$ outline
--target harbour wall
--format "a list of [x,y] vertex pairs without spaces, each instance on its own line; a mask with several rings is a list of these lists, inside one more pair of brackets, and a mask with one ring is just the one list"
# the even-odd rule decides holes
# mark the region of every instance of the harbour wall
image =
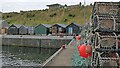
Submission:
[[72,39],[72,37],[70,36],[66,36],[62,37],[58,36],[37,36],[23,35],[4,35],[6,36],[2,36],[2,45],[9,45],[14,46],[12,45],[17,46],[22,46],[31,47],[35,47],[50,48],[59,48],[63,45],[65,44],[69,44],[69,43]]

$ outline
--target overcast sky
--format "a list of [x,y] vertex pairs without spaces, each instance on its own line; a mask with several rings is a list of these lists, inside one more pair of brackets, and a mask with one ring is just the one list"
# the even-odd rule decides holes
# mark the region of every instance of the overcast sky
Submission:
[[[12,11],[17,12],[19,12],[21,10],[25,11],[32,10],[37,10],[44,9],[48,8],[46,5],[58,3],[62,5],[68,4],[66,5],[72,5],[79,4],[79,2],[83,2],[81,3],[84,4],[84,0],[8,0],[10,1],[6,0],[0,0],[0,11],[5,12],[14,12]],[[85,0],[85,1],[87,5],[91,3],[94,3],[95,1],[99,2],[97,1],[107,1],[105,0]],[[116,2],[120,1],[120,0],[107,0],[108,2],[113,1],[111,2]]]

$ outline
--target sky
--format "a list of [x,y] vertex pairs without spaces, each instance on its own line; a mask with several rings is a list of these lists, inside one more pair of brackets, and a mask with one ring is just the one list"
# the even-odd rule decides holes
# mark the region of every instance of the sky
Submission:
[[[80,1],[83,5],[84,3],[84,1],[85,1],[86,5],[89,5],[91,2],[93,4],[95,2],[104,1],[105,3],[105,0],[12,0],[7,1],[9,0],[0,0],[0,11],[5,12],[19,12],[20,10],[24,11],[35,10],[40,10],[48,8],[46,5],[48,5],[58,3],[62,5],[66,5],[64,4],[71,5],[75,5],[80,3]],[[120,1],[120,0],[107,0],[107,2],[112,2],[110,1],[115,2],[116,2]]]

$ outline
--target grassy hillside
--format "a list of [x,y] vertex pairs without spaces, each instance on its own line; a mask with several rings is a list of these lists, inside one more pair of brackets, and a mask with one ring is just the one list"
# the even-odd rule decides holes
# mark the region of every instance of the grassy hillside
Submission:
[[[19,13],[16,12],[6,13],[3,14],[3,19],[7,20],[9,23],[10,24],[14,23],[15,24],[22,24],[35,26],[41,23],[49,24],[60,23],[68,24],[72,22],[75,22],[80,24],[84,24],[84,10],[83,6],[79,6],[75,7],[61,8],[57,9],[59,8],[53,9],[38,10],[26,11],[22,11]],[[92,6],[86,6],[86,22],[89,22],[89,19],[92,12]]]

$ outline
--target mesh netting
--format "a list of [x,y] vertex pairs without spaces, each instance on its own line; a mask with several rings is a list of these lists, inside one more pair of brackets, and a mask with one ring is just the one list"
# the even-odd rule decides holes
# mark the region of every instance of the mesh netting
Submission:
[[82,38],[85,38],[86,34],[85,36],[86,33],[82,33],[81,36],[81,40],[79,41],[76,40],[77,42],[74,48],[75,48],[75,50],[72,58],[73,62],[73,66],[80,66],[78,67],[83,68],[87,67],[88,63],[90,66],[90,58],[86,59],[81,57],[79,54],[78,47],[79,45],[84,43],[84,39]]

